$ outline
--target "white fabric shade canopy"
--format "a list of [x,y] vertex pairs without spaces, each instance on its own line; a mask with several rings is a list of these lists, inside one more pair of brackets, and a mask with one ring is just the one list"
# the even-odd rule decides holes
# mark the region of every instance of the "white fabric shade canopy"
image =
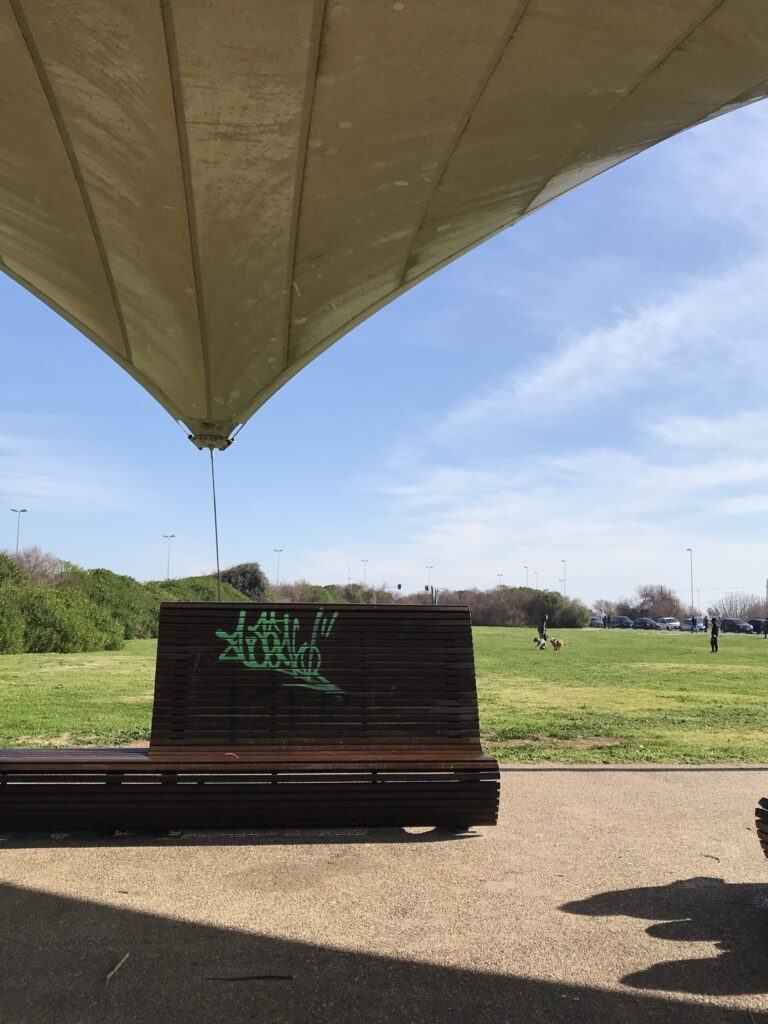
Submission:
[[233,431],[303,366],[374,311],[457,256],[587,179],[677,131],[768,94],[768,4],[761,0],[240,0],[0,0],[0,268],[54,308],[135,377],[203,446],[224,447]]

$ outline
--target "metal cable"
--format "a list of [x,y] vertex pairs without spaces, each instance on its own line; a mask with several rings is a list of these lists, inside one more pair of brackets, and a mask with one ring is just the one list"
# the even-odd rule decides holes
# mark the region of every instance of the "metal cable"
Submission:
[[217,588],[218,600],[221,601],[221,579],[219,553],[218,521],[217,516],[217,506],[215,476],[214,465],[214,450],[210,447],[212,489],[214,518],[215,543],[216,551],[217,581]]

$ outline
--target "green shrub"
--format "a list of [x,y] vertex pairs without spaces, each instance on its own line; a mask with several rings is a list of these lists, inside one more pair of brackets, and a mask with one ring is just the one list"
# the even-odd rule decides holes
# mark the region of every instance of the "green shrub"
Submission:
[[104,611],[120,624],[125,639],[141,639],[156,636],[157,602],[144,586],[132,577],[119,575],[105,569],[83,570],[75,566],[71,566],[63,582],[84,594],[91,602]]
[[[218,593],[217,577],[205,576],[159,581],[150,581],[144,585],[147,590],[157,602],[163,601],[208,602],[219,600]],[[225,601],[248,602],[249,598],[241,592],[222,580],[220,600]]]
[[24,649],[28,652],[39,653],[46,652],[69,653],[100,650],[117,650],[124,645],[123,627],[106,612],[94,604],[82,593],[70,586],[59,586],[48,588],[28,586],[19,588],[21,610],[24,620]]
[[4,552],[0,552],[0,584],[5,582],[22,583],[27,582],[27,576],[22,567],[12,558]]
[[[14,654],[23,653],[25,649],[25,622],[21,604],[22,592],[26,589],[22,584],[6,581],[0,583],[0,654]],[[0,572],[3,570],[0,564]]]
[[266,600],[269,588],[269,584],[266,576],[258,563],[252,562],[230,567],[222,571],[221,576],[222,582],[225,582],[246,596],[249,601],[260,602]]

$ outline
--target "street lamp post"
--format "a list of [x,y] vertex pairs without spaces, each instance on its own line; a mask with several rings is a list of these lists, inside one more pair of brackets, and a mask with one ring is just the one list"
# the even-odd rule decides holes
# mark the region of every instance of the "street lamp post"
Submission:
[[685,549],[689,552],[690,558],[690,571],[691,593],[691,619],[693,619],[694,613],[694,589],[693,566],[693,549],[689,547]]
[[276,577],[275,585],[277,589],[279,585],[279,579],[280,559],[280,555],[284,549],[273,549],[277,556]]
[[361,559],[363,566],[363,587],[367,586],[366,585],[367,569],[368,559]]
[[20,523],[20,518],[21,514],[29,511],[25,508],[20,509],[11,509],[12,512],[17,514],[17,526],[16,545],[15,552],[17,556],[19,552]]
[[431,572],[434,567],[433,565],[428,565],[424,567],[428,570],[428,585],[431,591]]
[[501,580],[503,576],[503,573],[497,573],[498,585],[499,589],[501,586]]
[[526,581],[525,585],[527,589],[529,586],[529,568],[526,564],[524,567],[526,574]]
[[563,586],[563,597],[566,598],[566,560],[561,559],[563,566],[563,576],[562,580]]
[[167,548],[167,569],[166,578],[170,580],[170,556],[171,540],[176,536],[172,534],[170,535],[162,535],[168,541]]

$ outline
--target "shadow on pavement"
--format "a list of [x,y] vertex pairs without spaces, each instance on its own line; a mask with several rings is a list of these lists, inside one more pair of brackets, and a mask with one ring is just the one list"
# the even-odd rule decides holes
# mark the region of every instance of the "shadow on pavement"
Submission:
[[0,1019],[5,1024],[92,1024],[127,1024],[140,1021],[227,1024],[256,1021],[272,1024],[339,1024],[470,1021],[474,1024],[716,1024],[755,1024],[760,1013],[666,999],[380,957],[204,925],[7,886],[0,888]]
[[713,877],[695,877],[666,885],[601,893],[584,900],[567,903],[560,908],[569,913],[601,917],[621,915],[659,922],[645,929],[649,936],[670,941],[715,943],[718,953],[712,957],[665,962],[621,978],[624,984],[638,988],[707,995],[730,995],[768,992],[768,884],[732,884]]
[[335,845],[373,844],[378,845],[452,842],[479,838],[479,834],[470,830],[461,833],[445,828],[365,828],[287,829],[262,829],[206,830],[200,829],[166,833],[133,831],[121,833],[93,830],[52,833],[48,832],[26,832],[0,834],[0,849],[79,848],[83,847],[168,846],[189,847],[206,846]]

